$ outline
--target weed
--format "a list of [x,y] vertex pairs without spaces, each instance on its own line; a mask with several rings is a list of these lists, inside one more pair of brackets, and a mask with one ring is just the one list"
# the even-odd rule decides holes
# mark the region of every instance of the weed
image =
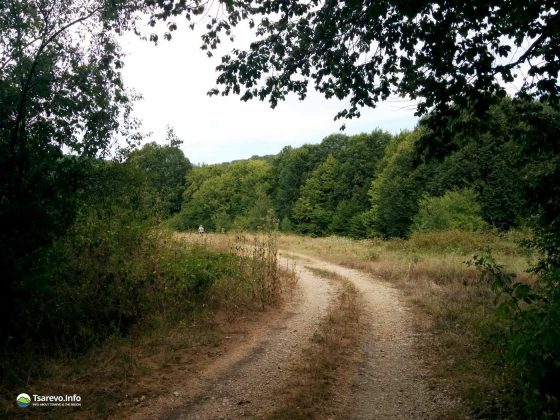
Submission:
[[[295,276],[278,268],[276,256],[276,238],[271,234],[262,235],[252,241],[252,247],[247,247],[248,238],[242,235],[228,239],[227,243],[207,237],[188,238],[158,229],[150,234],[139,249],[129,253],[126,276],[122,275],[122,283],[104,285],[115,292],[106,297],[130,299],[127,294],[133,293],[135,304],[130,306],[134,317],[126,330],[114,329],[112,333],[98,339],[87,351],[77,352],[72,346],[62,347],[55,354],[32,348],[2,349],[2,378],[0,399],[7,410],[5,414],[11,417],[35,415],[42,417],[51,415],[57,418],[75,416],[75,411],[67,409],[29,410],[25,413],[15,407],[14,391],[19,389],[40,394],[56,391],[82,395],[81,415],[89,417],[105,417],[145,395],[163,393],[160,375],[182,362],[183,358],[196,359],[204,348],[213,347],[221,343],[223,323],[232,322],[245,313],[258,311],[266,306],[280,304],[283,293],[293,285]],[[94,279],[100,285],[109,279]],[[131,291],[123,286],[135,287]]]
[[361,330],[360,326],[361,306],[357,289],[347,280],[342,277],[328,271],[306,267],[316,274],[332,280],[336,280],[342,287],[335,302],[331,307],[313,337],[311,345],[304,351],[303,358],[293,368],[293,373],[279,393],[279,397],[282,398],[282,406],[267,417],[273,419],[298,419],[342,417],[344,408],[335,396],[351,392],[348,379],[358,360],[356,356],[359,352]]

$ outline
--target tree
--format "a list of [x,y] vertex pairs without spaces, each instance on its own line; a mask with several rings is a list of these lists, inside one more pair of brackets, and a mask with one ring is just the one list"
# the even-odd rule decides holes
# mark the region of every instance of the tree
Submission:
[[146,181],[153,189],[152,199],[154,208],[158,208],[162,217],[166,217],[181,210],[182,197],[185,187],[185,178],[192,166],[181,150],[174,146],[160,146],[155,143],[147,143],[142,149],[136,150],[130,153],[127,160],[127,164],[134,167],[144,174]]
[[372,183],[369,192],[371,203],[371,208],[367,216],[368,222],[373,234],[385,237],[406,237],[409,232],[413,217],[418,212],[418,200],[422,193],[422,180],[417,177],[414,171],[414,164],[415,152],[414,145],[419,136],[419,131],[410,133],[404,132],[397,136],[387,145],[384,156],[381,162],[379,171]]
[[[212,94],[239,94],[243,100],[268,98],[273,107],[291,91],[304,99],[310,82],[327,97],[348,98],[349,107],[339,113],[338,117],[359,117],[359,107],[371,107],[391,94],[407,95],[419,99],[418,112],[422,114],[433,108],[447,109],[452,104],[474,103],[477,108],[484,109],[493,96],[505,96],[504,84],[520,78],[518,96],[530,95],[557,103],[559,90],[558,75],[560,68],[560,13],[555,0],[534,0],[450,2],[431,1],[411,2],[396,0],[368,2],[344,1],[259,0],[234,2],[220,1],[223,12],[208,22],[208,31],[203,37],[203,49],[216,49],[222,36],[232,36],[234,27],[247,20],[258,38],[246,50],[237,49],[222,57],[217,81],[222,87],[211,90]],[[199,12],[200,1],[170,3],[163,0],[150,0],[159,6],[160,13],[152,17],[153,24],[158,19],[170,19],[181,14],[190,16]],[[525,76],[517,76],[516,71],[522,68]],[[177,27],[174,22],[169,24],[170,29]]]
[[136,122],[130,117],[130,108],[134,96],[128,94],[123,85],[120,70],[122,66],[121,54],[116,41],[116,34],[134,26],[133,13],[141,7],[133,2],[115,0],[24,0],[0,2],[0,277],[2,281],[0,296],[0,336],[19,328],[16,313],[11,310],[18,303],[26,300],[26,279],[33,277],[45,253],[56,239],[62,236],[72,224],[81,196],[88,187],[88,168],[94,159],[109,155],[117,137],[134,142],[138,139]]
[[[528,136],[532,136],[531,130],[522,114],[516,111],[517,105],[507,98],[489,108],[488,117],[484,124],[479,124],[480,120],[470,112],[465,110],[456,118],[449,120],[449,124],[458,127],[452,129],[453,134],[448,138],[446,155],[442,160],[430,159],[423,163],[431,174],[426,186],[426,191],[429,195],[442,196],[446,190],[472,188],[477,192],[484,220],[502,231],[517,225],[527,216],[527,210],[532,205],[525,200],[523,169],[525,159],[522,152],[522,144]],[[434,133],[425,129],[424,136],[430,136]],[[470,127],[466,130],[459,127]]]
[[335,183],[337,160],[330,154],[325,161],[311,174],[302,187],[300,197],[294,205],[293,212],[293,219],[296,224],[296,229],[302,233],[309,233],[315,235],[321,235],[327,233],[337,202],[336,198],[333,194]]
[[291,216],[292,208],[299,196],[301,186],[312,169],[311,157],[313,153],[313,146],[305,145],[299,148],[295,149],[288,146],[281,151],[273,161],[272,172],[272,196],[274,207],[278,216],[282,220],[289,220]]
[[166,129],[166,141],[168,144],[168,146],[178,148],[183,142],[176,134],[173,128],[174,127],[172,127],[168,125]]
[[368,205],[368,201],[367,192],[370,186],[372,180],[376,173],[386,145],[393,137],[388,133],[380,130],[376,130],[368,134],[363,133],[358,135],[348,137],[344,148],[336,155],[338,162],[335,189],[334,194],[341,199],[347,199],[351,200],[363,211],[367,209]]
[[187,178],[187,189],[184,195],[184,202],[180,213],[173,218],[172,223],[175,227],[185,230],[190,229],[202,224],[209,229],[227,229],[234,227],[256,228],[269,212],[267,208],[270,204],[270,200],[266,195],[271,168],[267,162],[256,160],[248,160],[225,165],[213,165],[194,168]]

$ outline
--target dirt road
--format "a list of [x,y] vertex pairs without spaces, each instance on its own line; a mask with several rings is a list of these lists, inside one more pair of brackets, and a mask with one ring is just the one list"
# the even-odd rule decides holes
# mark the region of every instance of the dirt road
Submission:
[[288,378],[290,366],[300,357],[327,311],[337,291],[336,285],[304,267],[320,268],[340,275],[351,281],[361,294],[365,303],[365,332],[360,365],[352,382],[352,395],[344,397],[349,402],[344,418],[359,419],[437,418],[446,398],[430,388],[427,379],[427,371],[415,348],[416,338],[410,314],[400,300],[398,291],[385,282],[358,271],[299,254],[283,252],[282,264],[294,263],[299,280],[295,297],[278,316],[251,331],[245,340],[226,353],[215,358],[199,371],[184,375],[169,394],[137,406],[127,417],[139,418],[192,419],[216,419],[261,418],[275,410],[281,402],[276,395],[279,386]]
[[285,252],[288,256],[298,259],[307,266],[315,267],[332,272],[344,277],[354,284],[364,299],[366,307],[364,311],[366,332],[364,339],[362,360],[358,376],[355,380],[352,403],[348,408],[348,418],[363,419],[439,418],[449,403],[446,396],[430,388],[427,380],[428,371],[416,349],[416,337],[410,312],[401,301],[398,291],[385,282],[361,271],[340,266],[300,254]]

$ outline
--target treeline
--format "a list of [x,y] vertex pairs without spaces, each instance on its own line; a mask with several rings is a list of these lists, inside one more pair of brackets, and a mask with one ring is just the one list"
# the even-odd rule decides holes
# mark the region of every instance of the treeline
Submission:
[[[278,155],[262,160],[254,159],[227,164],[205,165],[194,168],[187,176],[181,211],[171,219],[171,224],[178,229],[192,229],[201,224],[211,230],[254,229],[276,222],[281,230],[313,235],[337,234],[358,238],[373,237],[407,237],[412,230],[432,230],[454,228],[476,230],[488,227],[504,230],[529,224],[531,204],[527,189],[528,176],[534,168],[547,163],[524,153],[525,144],[545,136],[543,123],[552,123],[558,116],[549,109],[536,103],[515,103],[506,98],[492,108],[485,123],[481,125],[466,113],[460,114],[455,121],[450,121],[450,129],[456,133],[436,157],[422,146],[429,137],[431,145],[438,134],[428,129],[422,121],[414,131],[394,135],[378,130],[371,133],[351,136],[336,134],[327,137],[319,144],[284,148]],[[457,130],[452,126],[461,126],[465,130]]]

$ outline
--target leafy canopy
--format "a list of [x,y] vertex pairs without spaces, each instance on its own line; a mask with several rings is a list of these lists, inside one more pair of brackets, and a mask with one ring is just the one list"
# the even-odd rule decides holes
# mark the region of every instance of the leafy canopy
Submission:
[[[207,32],[203,37],[203,49],[216,49],[222,38],[232,36],[234,28],[246,20],[258,38],[246,49],[233,49],[232,53],[222,57],[217,82],[222,87],[211,90],[212,94],[239,94],[243,100],[268,99],[273,107],[291,91],[304,99],[310,83],[327,97],[348,98],[349,106],[336,117],[359,117],[359,107],[370,107],[394,93],[420,99],[417,111],[421,114],[433,108],[445,109],[452,104],[476,103],[483,108],[492,96],[505,96],[504,82],[509,83],[515,80],[519,69],[523,69],[518,95],[546,98],[555,103],[558,99],[559,88],[557,79],[560,68],[560,16],[557,2],[553,0],[473,1],[423,1],[385,0],[365,3],[357,1],[287,0],[227,1],[221,0],[207,27]],[[186,1],[148,0],[161,12],[152,16],[152,24],[158,19],[168,20],[168,30],[178,27],[172,18],[182,14],[188,17],[201,13],[206,4],[200,0]]]

